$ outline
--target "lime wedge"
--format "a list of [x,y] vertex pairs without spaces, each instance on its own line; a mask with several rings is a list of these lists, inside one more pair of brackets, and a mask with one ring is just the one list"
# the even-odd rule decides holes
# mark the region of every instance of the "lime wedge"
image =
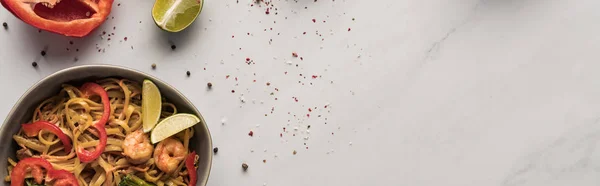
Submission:
[[178,32],[184,29],[194,22],[194,21],[201,11],[203,6],[203,0],[156,0],[152,10],[152,15],[155,22],[157,26],[164,30],[171,32]]
[[161,94],[157,86],[153,82],[149,80],[144,80],[142,90],[142,113],[143,131],[146,133],[151,131],[158,122],[159,121],[162,108]]
[[154,144],[159,142],[184,130],[195,125],[201,121],[197,116],[190,114],[185,114],[176,114],[172,116],[168,117],[164,119],[158,124],[156,126],[152,131],[150,136],[151,138],[151,142]]

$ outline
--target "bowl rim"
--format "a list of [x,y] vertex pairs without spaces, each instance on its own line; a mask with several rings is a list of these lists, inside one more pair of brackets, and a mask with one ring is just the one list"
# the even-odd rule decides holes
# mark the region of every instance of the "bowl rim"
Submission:
[[212,149],[213,147],[212,136],[209,129],[207,124],[200,112],[188,98],[177,89],[171,85],[160,79],[156,77],[141,71],[126,67],[117,65],[99,64],[92,64],[88,65],[82,65],[65,68],[55,72],[41,79],[29,87],[19,98],[15,103],[7,114],[2,123],[2,126],[0,126],[0,133],[8,129],[7,128],[8,117],[13,115],[19,105],[27,95],[31,94],[33,89],[43,84],[54,77],[72,70],[91,68],[111,68],[128,71],[139,74],[144,76],[144,78],[149,78],[162,84],[173,90],[176,95],[182,98],[185,103],[191,106],[191,109],[197,113],[201,121],[203,121],[202,125],[206,129],[208,136],[209,151],[210,149],[208,160],[208,168],[205,174],[206,179],[204,181],[203,185],[207,185],[212,167],[213,158]]

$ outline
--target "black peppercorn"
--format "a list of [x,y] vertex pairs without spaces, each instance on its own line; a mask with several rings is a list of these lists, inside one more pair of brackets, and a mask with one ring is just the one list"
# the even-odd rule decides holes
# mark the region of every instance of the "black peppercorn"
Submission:
[[176,45],[171,45],[171,49],[174,50],[176,49]]
[[212,88],[212,83],[210,81],[208,84],[207,82],[207,87],[210,88]]
[[45,56],[46,55],[46,51],[42,50],[41,53],[42,56]]
[[219,147],[215,147],[213,150],[214,153],[217,154],[219,149],[217,148]]
[[38,66],[37,62],[32,62],[32,64],[30,64],[34,67],[37,67]]
[[5,22],[3,22],[2,27],[3,25],[4,29],[8,29],[8,24]]
[[243,163],[242,166],[243,170],[246,171],[247,171],[247,170],[249,166],[245,163]]
[[190,70],[189,72],[188,70],[186,73],[187,76],[190,76],[191,74]]

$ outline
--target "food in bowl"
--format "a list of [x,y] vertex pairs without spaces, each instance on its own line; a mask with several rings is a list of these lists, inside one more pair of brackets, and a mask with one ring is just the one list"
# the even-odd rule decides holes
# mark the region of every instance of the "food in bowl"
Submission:
[[[8,176],[4,179],[14,185],[33,185],[37,184],[50,185],[152,185],[196,185],[197,178],[196,167],[199,157],[190,147],[190,141],[194,135],[193,125],[202,120],[192,114],[178,113],[177,107],[161,96],[157,87],[145,88],[155,84],[145,81],[143,86],[137,82],[126,79],[107,78],[92,82],[85,82],[79,88],[65,83],[59,93],[43,101],[35,108],[29,122],[21,125],[21,129],[12,137],[21,149],[15,151],[17,159],[8,158]],[[143,114],[158,115],[158,120],[146,120]],[[142,121],[153,121],[159,124],[147,125]],[[151,144],[150,136],[161,136],[153,139]],[[142,105],[153,102],[153,106]]]

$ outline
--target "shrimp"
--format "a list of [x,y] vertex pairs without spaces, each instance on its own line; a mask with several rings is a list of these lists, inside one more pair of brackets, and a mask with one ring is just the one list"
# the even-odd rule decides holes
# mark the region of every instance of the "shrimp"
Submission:
[[159,143],[156,147],[154,154],[154,158],[156,162],[157,167],[162,171],[169,174],[173,172],[179,166],[180,162],[184,159],[187,154],[187,150],[185,149],[183,143],[178,140],[171,138],[167,138]]
[[141,130],[136,131],[131,133],[127,135],[122,145],[123,150],[123,154],[127,157],[128,161],[133,164],[139,164],[147,162],[151,157],[154,149],[147,135]]

